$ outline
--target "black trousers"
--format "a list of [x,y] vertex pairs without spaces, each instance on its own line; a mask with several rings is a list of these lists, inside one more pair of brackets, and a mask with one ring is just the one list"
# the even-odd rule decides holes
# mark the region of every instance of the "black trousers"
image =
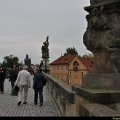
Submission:
[[4,92],[4,80],[1,80],[0,83],[0,92]]
[[15,81],[11,81],[11,87],[13,90],[15,82]]
[[41,89],[34,89],[34,103],[37,104],[38,102],[38,95],[39,97],[39,102],[42,103],[43,103],[43,88],[39,88]]

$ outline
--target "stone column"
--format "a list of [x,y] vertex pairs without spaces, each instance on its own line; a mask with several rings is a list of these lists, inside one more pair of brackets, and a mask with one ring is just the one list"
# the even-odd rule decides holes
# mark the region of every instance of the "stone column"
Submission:
[[120,89],[120,0],[90,0],[90,6],[84,8],[89,13],[86,17],[88,24],[86,31],[84,34],[83,39],[83,41],[88,50],[90,50],[94,55],[95,60],[94,61],[93,69],[90,73],[83,77],[83,82],[82,80],[83,86],[83,87],[92,88],[118,89]]

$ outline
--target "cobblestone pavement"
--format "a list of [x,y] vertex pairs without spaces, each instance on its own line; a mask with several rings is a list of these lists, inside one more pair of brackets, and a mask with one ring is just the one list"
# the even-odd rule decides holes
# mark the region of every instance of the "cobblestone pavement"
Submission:
[[[6,79],[4,85],[5,89],[4,87],[4,94],[1,94],[0,92],[0,116],[8,117],[13,116],[18,117],[16,116],[20,117],[20,116],[22,117],[27,116],[25,117],[33,116],[37,117],[38,115],[40,117],[45,116],[43,117],[52,116],[61,116],[59,111],[55,103],[46,86],[44,87],[43,92],[43,100],[44,98],[43,106],[35,105],[34,106],[33,98],[34,92],[32,88],[32,86],[29,90],[29,96],[28,103],[26,104],[21,104],[19,107],[17,104],[18,100],[17,102],[17,96],[14,96],[10,95],[11,91],[11,85],[8,79]],[[31,80],[32,82],[32,78],[31,76]]]

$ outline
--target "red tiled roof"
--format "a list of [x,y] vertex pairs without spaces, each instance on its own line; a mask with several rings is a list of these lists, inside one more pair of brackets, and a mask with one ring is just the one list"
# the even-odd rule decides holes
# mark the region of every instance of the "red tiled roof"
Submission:
[[85,66],[88,70],[91,70],[93,63],[93,59],[84,57],[79,57],[80,60]]
[[63,56],[62,56],[57,59],[51,63],[49,64],[52,65],[56,65],[63,64],[67,64],[73,60],[76,56],[77,55],[68,54]]

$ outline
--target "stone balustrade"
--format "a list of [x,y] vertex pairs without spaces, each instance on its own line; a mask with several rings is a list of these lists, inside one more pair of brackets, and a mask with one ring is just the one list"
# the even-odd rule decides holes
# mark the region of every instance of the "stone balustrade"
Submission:
[[[44,73],[46,78],[47,78],[47,87],[49,90],[63,117],[64,116],[75,116],[79,117],[84,116],[101,117],[107,116],[110,117],[116,117],[120,116],[120,111],[118,111],[109,105],[104,104],[104,101],[107,102],[116,103],[120,102],[120,100],[118,96],[120,95],[120,91],[118,90],[112,91],[106,90],[108,91],[103,90],[103,91],[98,90],[97,92],[93,90],[84,89],[79,86],[70,86],[59,80],[57,80],[52,77],[48,74]],[[99,102],[99,98],[101,99]],[[103,96],[104,94],[105,98]],[[102,100],[103,102],[101,102]]]

